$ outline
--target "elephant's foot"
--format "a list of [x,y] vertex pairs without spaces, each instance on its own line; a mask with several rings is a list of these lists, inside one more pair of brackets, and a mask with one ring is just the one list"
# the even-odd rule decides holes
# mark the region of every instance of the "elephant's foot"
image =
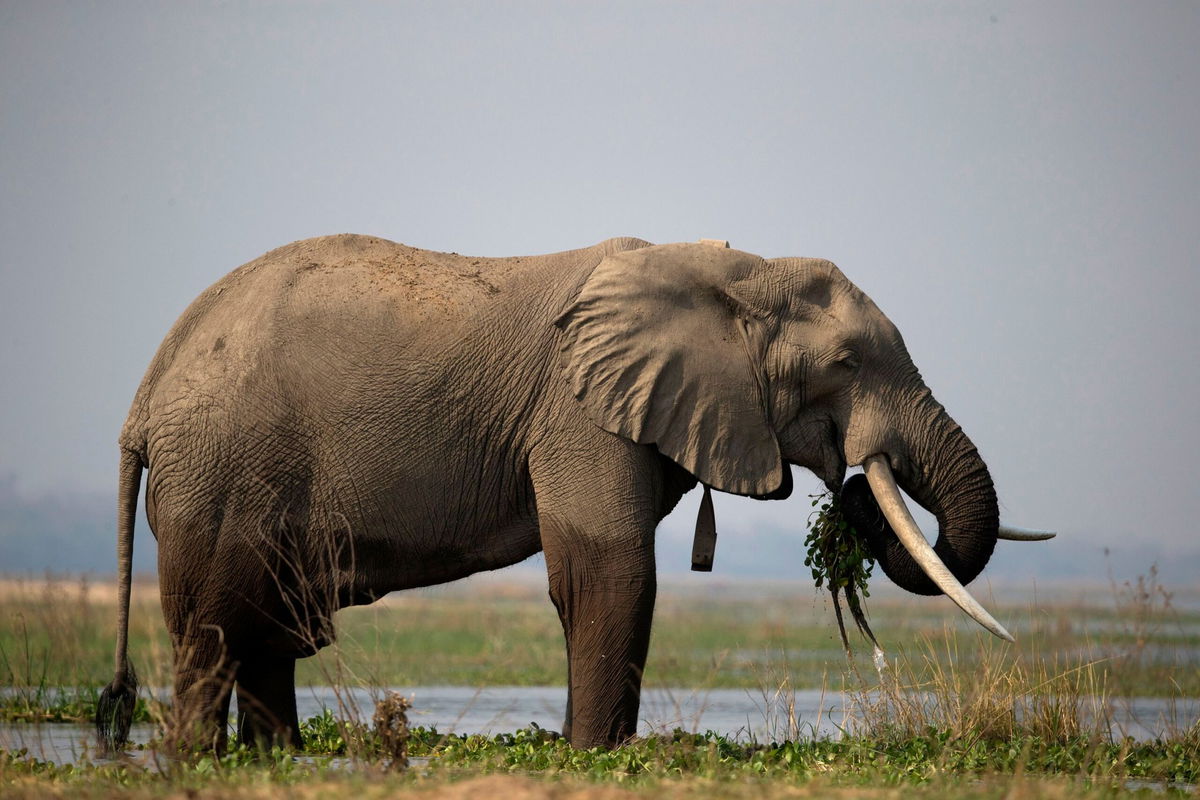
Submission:
[[239,741],[264,750],[277,745],[302,749],[295,695],[295,659],[286,657],[252,656],[241,663],[236,671],[238,704],[237,725]]
[[219,755],[225,753],[227,742],[227,721],[233,681],[232,671],[221,663],[213,666],[201,668],[193,667],[182,670],[176,675],[175,700],[167,723],[163,749],[168,753],[214,752]]

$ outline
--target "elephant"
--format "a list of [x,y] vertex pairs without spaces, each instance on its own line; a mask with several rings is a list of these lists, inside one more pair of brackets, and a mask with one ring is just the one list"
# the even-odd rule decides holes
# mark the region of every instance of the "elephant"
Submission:
[[[144,470],[146,515],[157,542],[161,603],[174,654],[174,712],[168,729],[195,746],[223,749],[231,694],[237,691],[241,740],[299,745],[294,664],[332,641],[331,615],[340,607],[371,602],[392,591],[447,582],[544,553],[550,598],[562,622],[568,663],[568,696],[562,734],[576,747],[616,746],[635,733],[656,592],[655,527],[695,486],[762,499],[785,499],[793,490],[791,466],[809,468],[832,492],[842,492],[848,466],[866,465],[870,487],[856,475],[846,486],[846,506],[890,580],[913,593],[947,593],[997,635],[1008,635],[962,588],[985,567],[1001,532],[992,478],[976,447],[924,384],[895,325],[831,261],[809,258],[766,258],[710,242],[655,245],[637,238],[615,238],[581,249],[530,257],[480,258],[422,250],[371,236],[339,235],[296,241],[241,266],[202,293],[174,324],[148,367],[119,436],[118,552],[119,602],[115,678],[103,692],[97,715],[98,734],[111,745],[125,741],[136,680],[126,651],[133,521]],[[903,515],[875,497],[898,485],[940,520],[936,546],[909,547]]]

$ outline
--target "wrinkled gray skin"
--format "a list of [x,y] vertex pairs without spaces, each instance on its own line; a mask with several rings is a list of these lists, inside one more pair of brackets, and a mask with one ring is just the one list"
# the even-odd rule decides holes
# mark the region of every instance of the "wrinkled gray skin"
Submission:
[[[298,742],[293,666],[331,640],[329,617],[338,607],[369,602],[393,590],[441,583],[545,553],[550,594],[564,627],[569,665],[565,734],[574,746],[616,745],[634,732],[655,596],[654,528],[698,481],[734,494],[783,497],[791,492],[789,463],[810,468],[833,490],[840,490],[846,467],[877,453],[888,454],[899,484],[942,523],[936,551],[964,584],[981,571],[995,544],[998,514],[991,480],[973,445],[924,385],[894,325],[832,263],[815,259],[772,259],[704,244],[653,245],[625,237],[576,251],[526,258],[485,259],[417,250],[377,238],[343,235],[296,242],[239,268],[202,294],[174,325],[147,372],[122,432],[121,547],[128,547],[141,469],[148,469],[145,505],[158,545],[163,610],[175,649],[176,732],[221,748],[232,682],[238,690],[243,737]],[[937,593],[888,531],[876,531],[873,544],[887,574],[911,592]]]

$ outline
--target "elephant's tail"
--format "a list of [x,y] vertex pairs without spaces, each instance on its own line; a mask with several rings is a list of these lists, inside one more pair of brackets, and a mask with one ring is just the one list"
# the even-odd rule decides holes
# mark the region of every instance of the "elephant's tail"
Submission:
[[103,689],[98,700],[95,719],[98,738],[102,748],[110,753],[120,751],[127,741],[136,702],[138,689],[137,676],[128,659],[128,636],[134,523],[142,470],[142,455],[136,451],[122,448],[120,457],[117,526],[118,594],[118,617],[114,680]]

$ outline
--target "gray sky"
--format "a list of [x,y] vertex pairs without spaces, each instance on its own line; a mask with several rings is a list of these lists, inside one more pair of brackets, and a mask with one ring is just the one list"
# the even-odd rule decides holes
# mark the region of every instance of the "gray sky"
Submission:
[[[765,256],[830,257],[896,321],[931,388],[977,443],[993,471],[1006,519],[1060,529],[1065,542],[1143,542],[1166,553],[1196,550],[1198,426],[1200,306],[1200,4],[1181,3],[447,3],[75,3],[2,1],[0,17],[0,472],[32,495],[115,488],[115,439],[141,374],[173,320],[200,290],[237,265],[290,240],[337,232],[370,233],[422,247],[483,255],[546,253],[630,234],[659,242],[719,238]],[[757,526],[790,526],[808,513],[807,500],[769,504],[726,498],[717,503],[722,535],[753,537]],[[677,535],[691,526],[698,492],[666,524]],[[803,472],[799,490],[818,485]]]

